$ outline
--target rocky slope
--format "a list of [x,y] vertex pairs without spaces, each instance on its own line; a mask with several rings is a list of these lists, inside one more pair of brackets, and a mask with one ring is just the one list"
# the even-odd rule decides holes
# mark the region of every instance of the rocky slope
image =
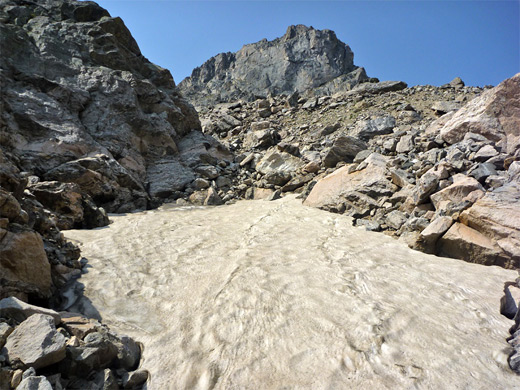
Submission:
[[519,141],[520,115],[518,99],[520,91],[520,74],[491,89],[466,87],[459,78],[441,87],[421,86],[406,88],[403,82],[364,83],[345,93],[294,100],[281,97],[247,102],[220,104],[202,116],[203,131],[217,137],[237,154],[236,161],[240,167],[238,174],[228,180],[220,179],[217,183],[224,199],[270,197],[293,191],[301,192],[306,204],[353,216],[357,225],[399,237],[415,249],[485,264],[496,264],[510,268],[520,267]]
[[[49,388],[51,382],[54,388],[139,388],[146,379],[146,372],[127,373],[138,367],[140,350],[134,341],[118,338],[99,322],[65,311],[75,302],[59,291],[66,291],[84,271],[85,262],[80,261],[79,249],[64,239],[60,229],[101,227],[110,223],[106,212],[125,212],[153,207],[168,198],[188,197],[183,191],[201,177],[212,177],[229,164],[230,153],[213,138],[202,134],[197,113],[179,93],[169,72],[145,59],[123,21],[92,2],[46,0],[37,2],[0,0],[0,81],[2,89],[0,96],[0,300],[0,347],[5,347],[0,355],[0,388]],[[40,312],[31,308],[28,315],[18,315],[24,302],[55,308],[59,313]],[[132,345],[132,363],[121,363],[127,343]],[[40,313],[39,319],[29,314]],[[86,332],[76,332],[77,326]]]
[[288,27],[285,35],[272,41],[263,40],[259,42],[246,45],[236,53],[222,53],[210,59],[199,67],[194,69],[191,76],[182,81],[179,85],[182,94],[196,106],[211,106],[217,103],[235,101],[239,99],[251,101],[257,98],[283,94],[290,95],[296,92],[300,93],[313,90],[318,93],[327,94],[347,90],[358,83],[367,79],[364,69],[354,65],[353,60],[354,55],[350,48],[338,39],[332,30],[319,30],[301,25]]

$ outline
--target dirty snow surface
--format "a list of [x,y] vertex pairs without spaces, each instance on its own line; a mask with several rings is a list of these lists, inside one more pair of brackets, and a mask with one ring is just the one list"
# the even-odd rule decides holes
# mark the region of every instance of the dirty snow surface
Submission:
[[508,345],[505,339],[512,322],[498,313],[504,282],[516,279],[516,272],[432,256],[410,250],[405,245],[379,233],[371,233],[351,226],[350,218],[302,206],[299,200],[289,197],[276,201],[244,201],[233,205],[207,208],[182,208],[164,206],[157,210],[111,217],[114,223],[103,229],[66,231],[66,236],[79,244],[88,262],[87,271],[79,281],[85,285],[85,295],[113,330],[131,336],[145,344],[143,366],[152,373],[147,389],[520,389],[520,379],[509,370],[507,363]]

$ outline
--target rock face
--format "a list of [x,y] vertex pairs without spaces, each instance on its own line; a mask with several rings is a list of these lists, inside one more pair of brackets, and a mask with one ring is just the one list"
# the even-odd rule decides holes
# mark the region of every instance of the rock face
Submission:
[[239,99],[250,100],[268,95],[291,94],[295,92],[303,92],[315,88],[320,88],[322,93],[332,93],[349,89],[367,78],[364,69],[356,67],[353,62],[353,54],[350,48],[338,39],[332,30],[319,30],[301,25],[288,27],[285,35],[272,41],[263,40],[259,42],[246,45],[236,53],[222,53],[212,58],[193,71],[192,75],[181,82],[179,87],[184,96],[197,105],[212,105],[216,103],[234,101]]
[[[156,197],[178,196],[197,175],[193,171],[195,166],[185,160],[191,156],[181,156],[179,145],[185,136],[200,129],[200,122],[194,109],[179,93],[169,71],[151,63],[143,56],[137,44],[120,18],[110,16],[107,11],[92,2],[46,0],[22,3],[4,0],[0,7],[2,55],[0,59],[2,148],[4,155],[20,169],[47,181],[73,182],[108,212],[123,212],[150,207]],[[172,164],[180,165],[187,171],[186,180],[177,180],[179,169],[169,169]],[[174,182],[171,188],[161,183],[161,191],[146,192],[150,188],[156,188],[158,182]]]

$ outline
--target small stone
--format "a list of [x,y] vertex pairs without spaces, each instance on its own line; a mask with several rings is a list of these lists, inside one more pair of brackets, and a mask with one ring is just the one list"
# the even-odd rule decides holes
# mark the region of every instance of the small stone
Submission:
[[19,369],[15,370],[11,379],[11,386],[12,388],[16,388],[19,385],[23,378],[23,370]]
[[148,370],[140,369],[129,373],[125,373],[123,376],[123,385],[124,389],[133,389],[138,387],[144,384],[148,379],[149,375]]

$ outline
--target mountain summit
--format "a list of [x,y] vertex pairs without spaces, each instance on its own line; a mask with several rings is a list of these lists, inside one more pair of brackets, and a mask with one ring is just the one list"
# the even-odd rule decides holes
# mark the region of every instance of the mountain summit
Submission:
[[302,25],[288,26],[285,35],[272,41],[263,40],[243,46],[237,53],[220,53],[193,70],[192,75],[181,82],[179,87],[184,96],[197,105],[210,105],[220,102],[226,102],[240,99],[253,100],[258,97],[265,97],[269,94],[276,95],[307,91],[318,88],[326,94],[349,89],[367,78],[365,70],[354,65],[353,59],[354,55],[349,46],[339,40],[332,30],[319,30]]

